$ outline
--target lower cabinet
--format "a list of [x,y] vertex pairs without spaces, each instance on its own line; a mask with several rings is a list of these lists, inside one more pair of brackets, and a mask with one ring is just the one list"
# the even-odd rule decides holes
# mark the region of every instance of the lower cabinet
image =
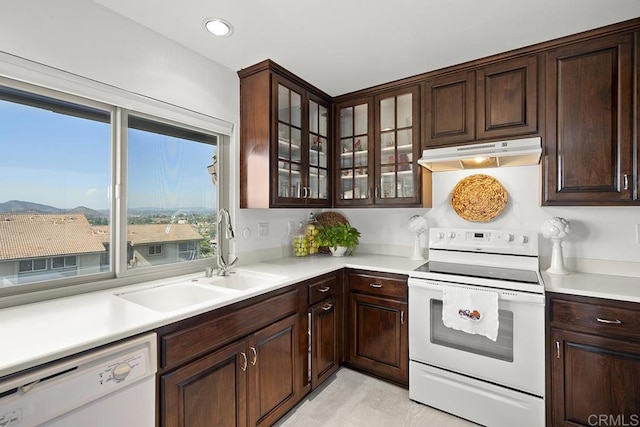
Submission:
[[347,276],[349,291],[347,354],[346,361],[349,366],[408,387],[408,354],[407,277],[396,275],[381,275],[361,271],[359,272],[349,272]]
[[247,426],[247,375],[246,342],[243,340],[167,374],[161,376],[160,383],[162,406],[161,420],[163,426],[182,426],[197,427],[220,426]]
[[340,327],[341,327],[340,314],[336,300],[333,298],[325,301],[310,308],[311,332],[311,385],[313,390],[332,374],[337,371],[340,365],[339,345]]
[[552,426],[627,426],[640,425],[640,304],[620,302],[582,297],[548,295],[550,322],[549,375],[548,424]]
[[296,373],[299,368],[297,360],[298,315],[292,315],[267,327],[212,354],[196,360],[181,368],[161,376],[161,391],[164,404],[162,417],[164,426],[187,426],[192,427],[219,426],[270,425],[284,413],[277,410],[296,398]]
[[339,369],[341,361],[343,329],[342,288],[341,272],[333,272],[308,281],[308,320],[309,324],[308,331],[309,335],[308,356],[308,381],[313,389],[319,385]]

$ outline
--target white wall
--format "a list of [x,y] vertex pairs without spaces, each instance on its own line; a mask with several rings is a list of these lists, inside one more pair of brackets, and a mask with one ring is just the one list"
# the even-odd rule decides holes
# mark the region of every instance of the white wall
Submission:
[[[255,251],[283,253],[282,248],[289,245],[287,234],[289,221],[297,222],[305,219],[311,209],[239,210],[237,197],[239,186],[238,155],[239,85],[236,72],[207,59],[93,2],[81,0],[3,0],[0,6],[0,51],[4,52],[233,123],[235,133],[231,136],[232,152],[232,214],[237,232],[235,249],[239,254]],[[571,207],[543,208],[539,206],[540,192],[537,166],[484,170],[498,179],[509,192],[509,202],[504,213],[494,221],[484,224],[469,223],[456,216],[448,202],[448,195],[457,182],[471,172],[441,172],[433,175],[433,209],[354,209],[341,211],[362,233],[362,250],[411,255],[413,238],[406,226],[408,218],[415,214],[424,214],[432,226],[507,228],[522,228],[537,231],[545,219],[559,215],[571,221],[574,233],[565,244],[566,257],[590,260],[625,261],[625,271],[640,276],[640,245],[635,243],[635,225],[640,223],[640,207]],[[261,221],[269,224],[269,237],[258,237],[258,225]],[[541,239],[542,255],[550,256],[550,244]],[[245,229],[252,235],[248,238],[242,237]]]

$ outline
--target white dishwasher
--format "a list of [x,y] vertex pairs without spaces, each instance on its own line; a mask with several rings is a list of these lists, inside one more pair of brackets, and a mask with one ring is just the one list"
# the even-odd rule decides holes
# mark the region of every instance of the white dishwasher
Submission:
[[54,362],[26,372],[0,380],[0,427],[21,427],[42,426],[53,427],[118,426],[153,427],[155,423],[155,374],[157,367],[156,333],[149,333],[144,335]]

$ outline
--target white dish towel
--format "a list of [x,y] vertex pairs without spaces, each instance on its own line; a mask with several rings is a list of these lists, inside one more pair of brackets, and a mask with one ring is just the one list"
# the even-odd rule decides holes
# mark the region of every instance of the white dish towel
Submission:
[[452,286],[443,286],[443,308],[442,317],[443,323],[446,327],[472,334],[477,334],[485,336],[493,341],[497,340],[499,326],[498,303],[498,293],[493,291],[477,290]]

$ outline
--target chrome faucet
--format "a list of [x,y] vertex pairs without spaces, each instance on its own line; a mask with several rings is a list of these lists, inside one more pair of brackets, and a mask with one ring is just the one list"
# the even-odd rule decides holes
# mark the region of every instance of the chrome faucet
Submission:
[[216,247],[217,259],[217,264],[218,268],[217,273],[218,276],[228,276],[229,271],[238,260],[236,256],[232,262],[227,263],[224,258],[222,253],[221,236],[221,225],[224,220],[226,222],[225,235],[227,240],[229,241],[235,238],[235,236],[232,225],[230,215],[227,209],[220,209],[218,213],[217,224],[217,243]]

